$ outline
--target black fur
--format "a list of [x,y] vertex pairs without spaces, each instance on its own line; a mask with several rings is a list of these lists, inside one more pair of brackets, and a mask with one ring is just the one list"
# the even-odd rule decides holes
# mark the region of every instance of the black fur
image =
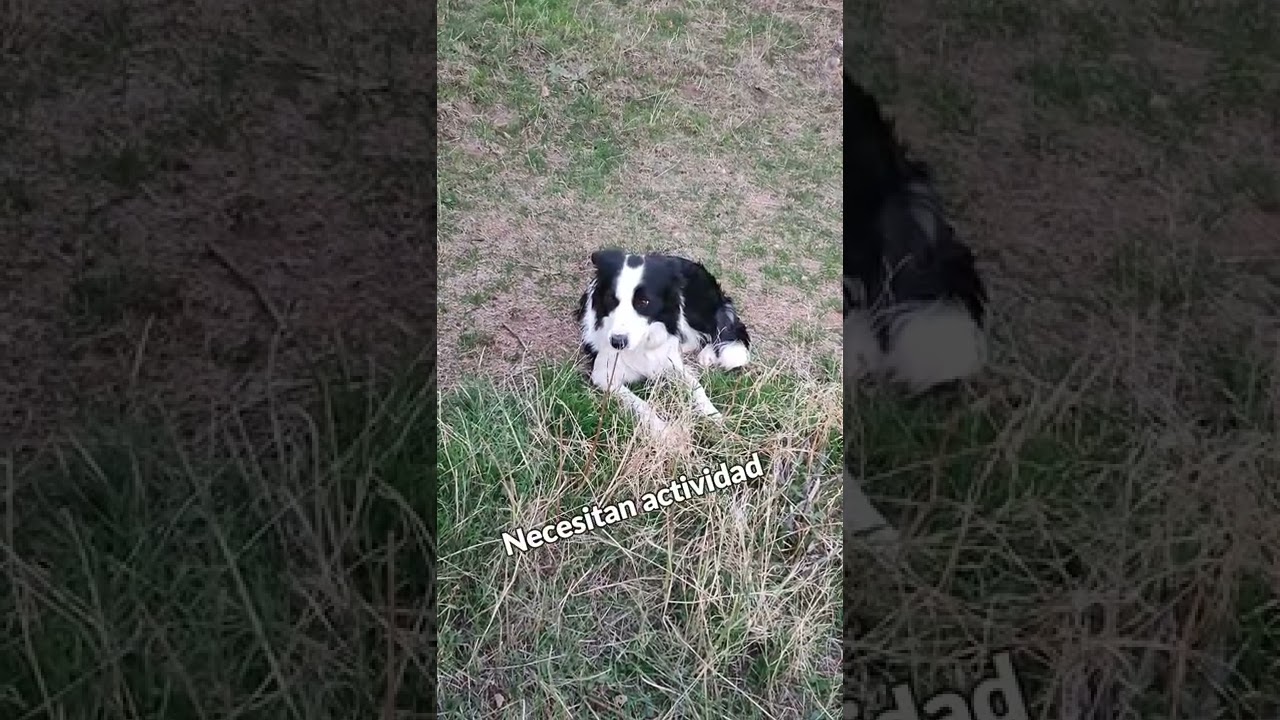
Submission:
[[979,327],[983,326],[987,293],[975,266],[973,253],[957,236],[935,188],[928,165],[910,158],[908,148],[897,138],[892,123],[885,118],[876,99],[844,71],[846,180],[845,223],[845,277],[858,289],[851,293],[846,281],[844,314],[854,307],[881,309],[908,303],[949,300],[961,302]]
[[737,341],[750,349],[750,338],[747,328],[738,316],[730,298],[722,289],[715,277],[700,263],[679,257],[666,256],[666,260],[675,266],[675,271],[679,278],[684,302],[684,314],[687,324],[696,331],[709,337],[714,345]]

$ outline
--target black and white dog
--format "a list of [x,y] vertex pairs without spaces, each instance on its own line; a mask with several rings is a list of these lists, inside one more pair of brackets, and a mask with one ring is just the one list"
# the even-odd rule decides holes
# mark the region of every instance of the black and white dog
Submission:
[[844,322],[846,387],[864,375],[883,375],[918,392],[967,378],[978,372],[986,361],[984,313],[988,298],[970,250],[957,236],[947,217],[926,164],[909,158],[907,149],[883,115],[876,99],[844,71],[845,198]]
[[703,415],[719,420],[722,416],[710,401],[694,373],[684,363],[683,354],[698,351],[701,365],[735,370],[746,365],[750,357],[749,332],[715,278],[702,264],[681,257],[659,254],[629,254],[618,248],[596,250],[590,257],[596,272],[580,299],[576,316],[581,327],[582,350],[590,364],[590,378],[596,387],[616,395],[656,433],[664,431],[668,424],[643,400],[628,389],[629,384],[673,373],[692,390],[695,408]]

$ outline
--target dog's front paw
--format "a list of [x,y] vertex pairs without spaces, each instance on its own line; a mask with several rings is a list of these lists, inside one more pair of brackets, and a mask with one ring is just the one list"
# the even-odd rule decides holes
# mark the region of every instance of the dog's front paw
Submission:
[[667,433],[670,427],[668,423],[660,418],[655,416],[648,419],[647,426],[651,434],[656,437],[660,437]]
[[709,418],[717,422],[723,422],[723,414],[708,400],[704,398],[700,398],[694,404],[695,409],[702,417]]

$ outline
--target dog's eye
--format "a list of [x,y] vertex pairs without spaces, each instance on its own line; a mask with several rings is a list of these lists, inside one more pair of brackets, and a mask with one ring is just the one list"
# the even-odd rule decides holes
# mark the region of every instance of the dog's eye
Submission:
[[650,303],[650,299],[643,297],[636,297],[634,303],[637,308],[642,308],[647,307]]

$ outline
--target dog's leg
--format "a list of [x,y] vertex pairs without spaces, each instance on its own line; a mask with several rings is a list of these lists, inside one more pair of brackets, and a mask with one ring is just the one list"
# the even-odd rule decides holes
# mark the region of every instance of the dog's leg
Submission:
[[613,394],[655,434],[662,434],[667,428],[667,424],[653,409],[648,402],[640,398],[626,386],[624,369],[618,366],[618,357],[614,355],[610,356],[603,353],[597,355],[591,376],[592,382],[602,391]]
[[866,541],[872,550],[883,556],[889,556],[901,550],[901,540],[899,533],[884,517],[873,504],[863,489],[861,481],[852,475],[847,464],[844,470],[843,524],[846,537],[861,537]]
[[682,363],[676,369],[679,376],[692,393],[695,408],[703,415],[719,421],[723,420],[723,416],[710,400],[695,373]]
[[624,385],[611,390],[621,401],[647,425],[654,434],[662,434],[667,428],[667,424],[652,408],[649,403],[636,395]]
[[703,347],[697,357],[698,363],[707,368],[720,367],[727,370],[735,370],[746,365],[750,359],[750,353],[747,347],[739,340],[725,343],[710,343]]

